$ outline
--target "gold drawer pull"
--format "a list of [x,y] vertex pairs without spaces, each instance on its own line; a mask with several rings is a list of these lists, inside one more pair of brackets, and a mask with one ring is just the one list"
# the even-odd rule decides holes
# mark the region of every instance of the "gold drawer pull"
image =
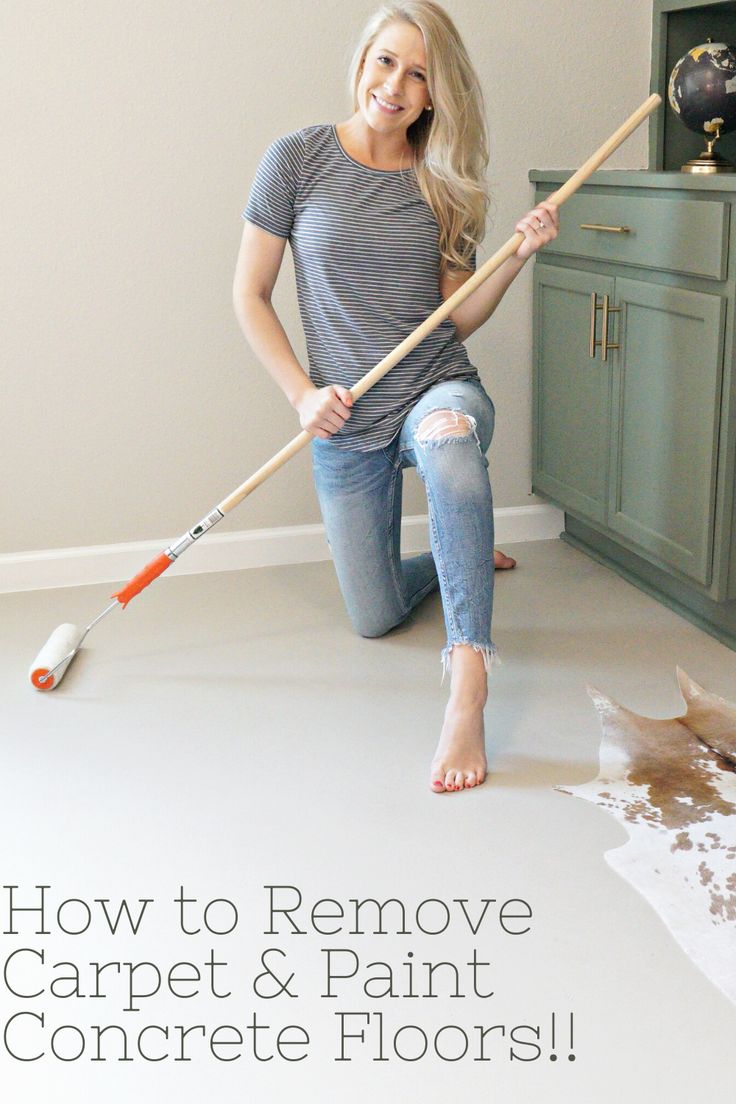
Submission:
[[595,230],[617,233],[630,233],[631,229],[627,226],[611,226],[596,224],[580,224],[580,229]]

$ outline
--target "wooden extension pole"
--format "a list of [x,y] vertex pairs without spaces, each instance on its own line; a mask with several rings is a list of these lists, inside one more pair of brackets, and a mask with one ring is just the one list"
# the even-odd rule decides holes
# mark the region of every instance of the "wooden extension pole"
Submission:
[[[365,375],[350,389],[354,399],[360,398],[426,337],[511,256],[516,252],[526,236],[521,232],[517,232],[491,257],[452,295],[390,353]],[[566,182],[548,198],[548,202],[560,207],[661,103],[661,97],[653,93]],[[225,515],[305,446],[314,436],[306,431],[302,431],[218,505],[218,509]]]

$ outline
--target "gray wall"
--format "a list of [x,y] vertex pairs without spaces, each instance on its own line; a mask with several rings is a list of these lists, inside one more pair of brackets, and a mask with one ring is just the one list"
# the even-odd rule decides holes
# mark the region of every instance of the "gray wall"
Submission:
[[[5,0],[0,9],[3,61],[0,74],[5,163],[0,177],[3,223],[1,261],[3,399],[0,412],[3,519],[0,552],[175,537],[233,489],[299,429],[294,413],[247,348],[231,309],[231,282],[241,231],[240,216],[258,160],[273,137],[313,123],[343,120],[351,114],[343,79],[356,34],[375,5],[357,0],[324,0],[308,9],[298,0]],[[492,145],[493,219],[480,262],[506,240],[531,203],[530,167],[575,168],[649,93],[650,1],[580,0],[446,0],[482,78],[487,99]],[[490,465],[497,507],[530,503],[531,265],[527,265],[488,324],[470,339],[468,349],[494,399],[499,416]],[[301,524],[320,520],[304,452],[222,523],[220,530]],[[306,363],[288,249],[274,301],[302,363]],[[607,168],[646,168],[648,134],[644,126],[613,156]],[[421,487],[414,476],[408,483],[405,513],[425,512]]]

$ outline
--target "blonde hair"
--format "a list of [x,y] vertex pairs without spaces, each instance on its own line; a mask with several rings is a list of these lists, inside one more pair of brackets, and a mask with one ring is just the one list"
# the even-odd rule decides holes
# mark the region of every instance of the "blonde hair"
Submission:
[[366,53],[384,26],[395,21],[405,21],[417,27],[423,36],[426,54],[428,91],[434,110],[425,112],[408,128],[407,137],[413,151],[414,168],[418,184],[439,225],[440,269],[469,269],[473,251],[483,239],[490,200],[485,178],[489,157],[489,144],[482,89],[459,34],[449,15],[433,0],[402,0],[383,4],[366,23],[350,63],[348,81],[354,112],[359,108],[357,90]]

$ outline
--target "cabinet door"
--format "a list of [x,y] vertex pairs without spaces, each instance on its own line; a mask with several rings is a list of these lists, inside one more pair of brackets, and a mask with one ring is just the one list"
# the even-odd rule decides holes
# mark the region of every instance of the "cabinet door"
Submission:
[[649,552],[648,558],[670,566],[707,586],[711,575],[725,304],[721,296],[626,279],[616,278],[616,304],[622,312],[609,318],[609,339],[622,345],[614,359],[610,492],[608,527]]
[[[600,347],[596,348],[594,359],[589,354],[592,291],[613,296],[614,280],[597,274],[536,263],[534,275],[534,335],[535,357],[533,472],[533,489],[549,496],[561,505],[594,520],[603,521],[605,516],[609,434],[610,379],[612,360],[602,363]],[[600,315],[597,311],[596,334],[600,336]]]

